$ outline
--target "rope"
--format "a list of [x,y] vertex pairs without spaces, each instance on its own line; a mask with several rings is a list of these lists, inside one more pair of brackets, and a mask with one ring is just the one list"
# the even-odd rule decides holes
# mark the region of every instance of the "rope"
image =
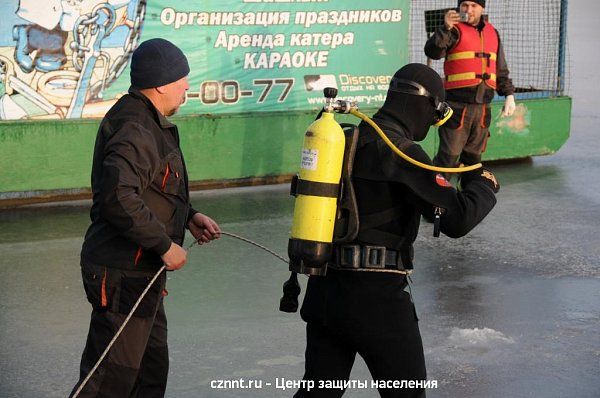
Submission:
[[[106,356],[113,345],[122,332],[137,308],[151,287],[158,278],[161,273],[167,268],[164,264],[156,273],[136,302],[128,315],[94,366],[80,385],[76,391],[72,398],[77,398],[80,393]],[[221,234],[227,236],[246,242],[259,248],[269,253],[278,258],[287,264],[288,262],[284,257],[262,245],[259,244],[251,240],[232,233],[221,231]],[[188,251],[200,240],[195,240],[187,247],[186,251]]]
[[[278,258],[282,261],[287,264],[289,264],[289,261],[279,254],[262,245],[259,244],[251,240],[235,234],[221,231],[221,234],[240,240],[255,246],[269,253]],[[194,242],[195,243],[198,241]]]

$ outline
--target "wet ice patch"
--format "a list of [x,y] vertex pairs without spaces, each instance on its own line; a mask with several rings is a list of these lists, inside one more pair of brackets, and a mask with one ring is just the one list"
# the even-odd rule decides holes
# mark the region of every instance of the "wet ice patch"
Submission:
[[504,344],[513,344],[514,340],[500,332],[489,328],[485,328],[481,329],[477,328],[471,329],[467,329],[453,328],[449,337],[449,340],[452,346],[463,348],[477,347],[478,348],[485,348],[499,343]]
[[260,369],[245,369],[247,370],[236,371],[232,373],[232,377],[235,378],[246,377],[244,378],[256,377],[264,375],[264,370]]

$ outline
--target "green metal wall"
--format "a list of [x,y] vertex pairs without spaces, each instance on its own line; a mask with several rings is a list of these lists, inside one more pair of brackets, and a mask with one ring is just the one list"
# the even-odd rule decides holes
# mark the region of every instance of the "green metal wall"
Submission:
[[[173,118],[179,129],[191,181],[226,180],[254,177],[289,175],[297,171],[304,130],[315,117],[311,112],[294,113],[276,112],[257,115],[243,114],[220,116],[189,116]],[[58,194],[68,195],[77,192],[87,192],[90,182],[91,161],[98,120],[39,120],[34,121],[0,122],[0,201]],[[550,154],[558,150],[569,137],[571,100],[567,97],[521,101],[523,113],[521,119],[509,126],[501,126],[506,122],[493,116],[492,133],[484,159],[491,160]],[[422,146],[432,155],[437,144],[437,134],[430,134]],[[494,101],[492,115],[498,115],[502,103]],[[358,119],[345,115],[338,120],[357,123]],[[368,115],[375,110],[364,110]]]

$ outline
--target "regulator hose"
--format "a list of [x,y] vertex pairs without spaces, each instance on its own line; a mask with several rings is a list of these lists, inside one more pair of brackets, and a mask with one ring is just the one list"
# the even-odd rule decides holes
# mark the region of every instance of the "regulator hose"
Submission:
[[482,167],[481,163],[463,167],[457,167],[449,168],[430,165],[416,160],[403,153],[399,148],[395,146],[387,136],[373,120],[356,109],[352,109],[348,112],[364,121],[374,128],[377,133],[390,149],[399,156],[408,162],[418,167],[435,172],[446,173],[462,173],[474,170]]

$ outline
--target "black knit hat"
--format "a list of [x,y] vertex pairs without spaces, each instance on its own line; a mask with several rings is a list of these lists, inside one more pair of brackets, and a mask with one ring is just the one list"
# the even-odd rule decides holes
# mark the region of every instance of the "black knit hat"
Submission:
[[[482,7],[485,8],[485,6],[486,0],[468,0],[474,2],[478,4]],[[461,3],[467,0],[458,0],[458,7],[460,7]]]
[[139,45],[132,55],[130,76],[132,86],[139,89],[158,87],[174,82],[188,75],[190,71],[189,65],[187,59],[181,50],[172,43],[164,39],[156,38],[145,41]]

